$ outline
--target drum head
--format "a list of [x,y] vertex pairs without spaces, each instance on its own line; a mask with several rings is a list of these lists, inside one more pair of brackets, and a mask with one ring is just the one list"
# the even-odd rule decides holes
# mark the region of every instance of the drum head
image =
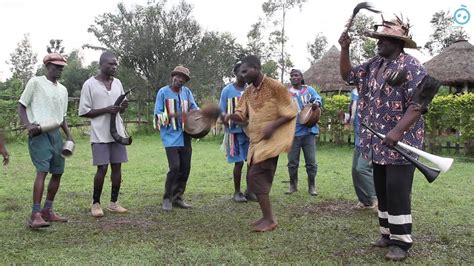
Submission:
[[321,108],[319,108],[315,110],[312,109],[311,105],[307,105],[301,110],[300,115],[300,123],[308,127],[312,127],[315,125],[316,125],[320,118],[321,112]]
[[192,137],[195,138],[201,138],[208,134],[211,128],[212,121],[209,119],[203,116],[201,112],[199,110],[195,110],[186,114],[186,116],[184,126],[184,131]]

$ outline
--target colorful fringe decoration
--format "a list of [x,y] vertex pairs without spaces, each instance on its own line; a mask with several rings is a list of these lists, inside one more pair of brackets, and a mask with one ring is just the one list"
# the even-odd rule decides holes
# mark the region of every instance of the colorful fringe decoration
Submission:
[[[162,126],[169,126],[171,125],[174,130],[178,130],[178,126],[181,122],[181,128],[184,128],[186,117],[183,115],[182,119],[179,118],[178,113],[178,100],[174,99],[165,99],[164,106],[164,113],[156,115],[154,123],[154,127],[158,129]],[[181,115],[189,111],[189,102],[185,100],[181,102]]]
[[[232,98],[228,98],[227,101],[227,108],[226,113],[229,114],[233,114],[237,108],[238,104],[240,98],[238,97],[234,97]],[[229,127],[230,127],[234,126],[232,122],[232,121],[229,120]],[[235,126],[237,126],[236,124]]]

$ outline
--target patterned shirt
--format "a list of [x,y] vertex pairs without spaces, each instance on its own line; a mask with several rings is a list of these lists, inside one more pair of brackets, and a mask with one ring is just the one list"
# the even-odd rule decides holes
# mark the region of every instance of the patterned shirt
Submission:
[[[291,148],[295,130],[297,109],[290,96],[287,89],[284,85],[277,81],[268,77],[264,77],[260,85],[256,87],[252,84],[248,86],[242,96],[235,114],[240,116],[244,120],[248,119],[249,123],[248,127],[250,144],[248,155],[248,160],[249,164],[254,164],[277,156],[283,152],[288,152]],[[281,126],[275,131],[270,139],[263,140],[263,129],[271,123],[284,116],[294,118]]]
[[[360,97],[358,117],[359,121],[363,122],[371,127],[376,131],[385,135],[397,125],[398,121],[402,118],[410,104],[418,86],[426,75],[426,71],[422,66],[417,59],[405,53],[401,53],[395,60],[388,60],[379,56],[374,57],[367,62],[352,69],[348,81],[357,85]],[[372,134],[364,127],[360,127],[360,145],[362,155],[367,159],[372,159],[373,162],[384,165],[391,164],[408,164],[408,161],[403,158],[398,152],[383,145],[381,140]],[[422,117],[415,124],[403,134],[401,141],[417,148],[422,148],[424,137],[424,122]],[[402,70],[407,69],[407,81],[399,86],[392,87],[385,82],[386,78],[393,72]],[[378,76],[379,69],[383,72]]]

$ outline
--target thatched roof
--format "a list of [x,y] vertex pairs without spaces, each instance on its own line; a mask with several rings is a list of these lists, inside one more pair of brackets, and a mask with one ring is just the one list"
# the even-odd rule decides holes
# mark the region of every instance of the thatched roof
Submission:
[[442,52],[424,64],[425,68],[430,75],[439,80],[445,85],[452,86],[469,83],[474,83],[474,46],[467,41],[463,40],[456,42],[443,50]]
[[333,45],[321,58],[306,71],[303,73],[304,77],[305,83],[310,84],[316,85],[321,88],[321,92],[344,91],[350,92],[350,87],[345,84],[340,75],[339,61],[340,55],[340,51]]

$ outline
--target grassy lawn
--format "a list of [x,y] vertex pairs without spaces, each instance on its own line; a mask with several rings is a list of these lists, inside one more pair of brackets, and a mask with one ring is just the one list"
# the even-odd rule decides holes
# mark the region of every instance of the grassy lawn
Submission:
[[[350,172],[352,153],[351,147],[336,147],[329,145],[318,147],[317,157],[319,166],[317,179],[318,197],[311,197],[307,194],[304,167],[300,167],[300,192],[290,196],[283,194],[287,189],[286,155],[281,156],[271,196],[279,227],[271,233],[252,233],[248,223],[260,217],[258,203],[237,204],[231,201],[232,185],[232,165],[226,163],[218,141],[193,142],[192,168],[185,199],[195,207],[190,210],[175,209],[169,214],[160,209],[167,166],[166,156],[158,136],[137,136],[129,148],[129,162],[123,166],[123,184],[119,200],[130,211],[126,215],[116,215],[106,212],[102,219],[92,218],[89,213],[92,194],[92,180],[95,169],[91,164],[90,146],[87,139],[78,139],[74,156],[67,160],[66,170],[55,204],[55,209],[70,219],[68,224],[56,224],[43,230],[34,231],[27,228],[27,223],[30,213],[34,170],[24,143],[10,143],[11,164],[0,172],[0,221],[2,225],[0,254],[1,264],[26,263],[97,264],[135,264],[139,263],[168,264],[305,264],[328,263],[375,264],[384,263],[385,250],[370,247],[369,243],[378,237],[377,213],[370,211],[354,211],[350,209],[356,202]],[[417,171],[414,184],[412,201],[414,226],[413,231],[414,245],[406,262],[421,264],[474,264],[473,209],[474,159],[456,158],[451,170],[430,185]],[[110,198],[110,183],[107,179],[102,198],[103,206]]]

